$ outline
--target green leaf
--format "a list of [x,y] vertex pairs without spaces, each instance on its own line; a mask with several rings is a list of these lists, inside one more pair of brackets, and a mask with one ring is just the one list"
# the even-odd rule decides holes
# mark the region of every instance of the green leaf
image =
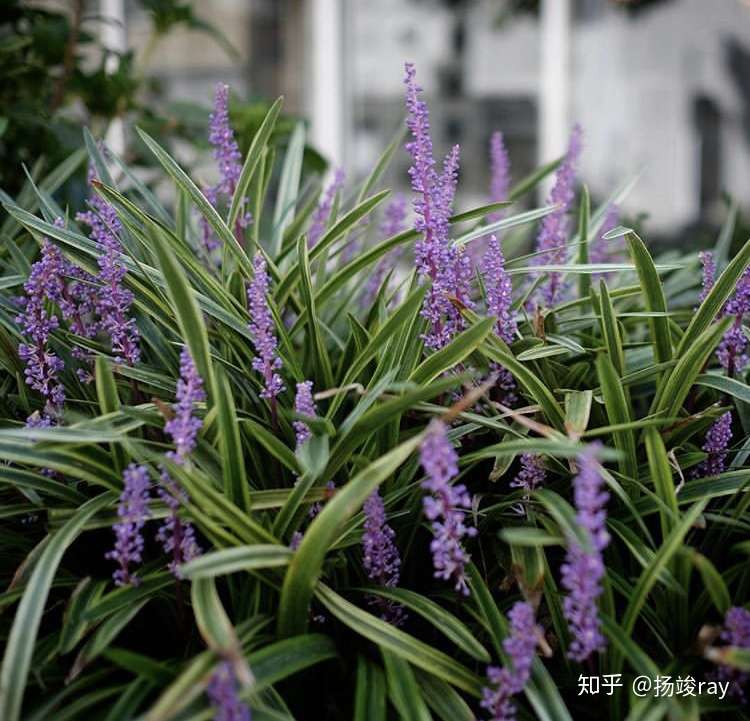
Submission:
[[246,197],[249,186],[262,157],[269,139],[274,129],[284,99],[280,97],[271,105],[260,126],[254,135],[239,177],[232,200],[227,220],[227,225],[230,229],[234,227]]
[[288,636],[305,631],[308,621],[308,608],[327,552],[346,523],[360,508],[369,495],[406,460],[419,444],[422,436],[417,436],[398,446],[372,463],[359,473],[331,498],[309,526],[293,558],[284,580],[279,604],[278,631],[281,636]]
[[205,218],[218,237],[233,255],[247,278],[252,276],[252,267],[250,261],[232,232],[215,209],[185,172],[167,152],[152,138],[140,128],[136,128],[138,134],[166,171],[182,191],[186,192],[191,198],[200,212]]
[[676,417],[695,380],[709,357],[725,333],[732,321],[732,318],[724,318],[721,322],[706,328],[697,339],[693,345],[688,347],[682,353],[678,348],[678,361],[669,373],[658,386],[656,394],[652,403],[651,414],[662,414],[668,417]]
[[276,258],[280,252],[285,230],[292,220],[293,212],[298,194],[305,143],[305,130],[302,122],[298,122],[291,135],[283,163],[277,194],[273,217],[273,230],[271,242],[271,251],[272,257]]
[[400,717],[405,721],[432,721],[432,719],[411,668],[408,663],[389,651],[381,648],[381,653],[385,662],[386,676],[389,696]]
[[412,373],[409,380],[416,384],[423,384],[431,382],[447,370],[458,366],[485,341],[495,323],[495,318],[485,318],[474,324],[459,334],[446,346],[428,356]]
[[334,386],[333,374],[327,348],[323,340],[320,321],[317,316],[308,256],[307,240],[305,236],[301,236],[298,242],[298,254],[303,302],[307,312],[307,325],[313,350],[315,363],[318,370],[318,376],[324,387],[329,388]]
[[216,403],[218,419],[218,438],[219,452],[221,460],[224,492],[236,506],[247,512],[250,510],[250,498],[242,445],[235,407],[235,403],[229,381],[220,366],[216,372]]
[[115,499],[111,494],[102,494],[85,503],[61,529],[52,535],[36,564],[26,587],[12,624],[5,648],[0,675],[0,717],[5,721],[18,721],[37,634],[49,591],[64,552],[79,535],[88,519]]
[[627,426],[632,420],[630,404],[626,395],[626,389],[623,385],[609,356],[601,353],[596,360],[596,368],[604,399],[608,419],[610,424],[623,426],[625,429],[613,433],[615,445],[623,454],[620,464],[620,471],[626,476],[633,479],[638,478],[638,466],[635,434]]
[[475,717],[470,708],[458,693],[450,686],[441,679],[415,668],[414,672],[418,683],[423,692],[424,697],[429,707],[434,711],[436,715],[444,721],[475,721]]
[[455,616],[444,609],[438,604],[422,595],[406,589],[398,588],[372,588],[364,589],[367,593],[392,600],[406,607],[422,617],[453,642],[463,651],[474,658],[484,663],[488,663],[492,660],[485,648],[476,640],[475,636],[466,625]]
[[[589,262],[589,223],[591,210],[590,195],[587,185],[583,184],[581,190],[581,194],[578,218],[578,227],[579,247],[578,264],[586,266]],[[589,297],[591,286],[590,274],[580,274],[578,280],[578,297],[582,299]]]
[[244,571],[281,567],[288,565],[292,557],[293,553],[288,547],[270,544],[258,544],[256,545],[237,546],[207,553],[181,566],[181,573],[185,578],[194,579],[209,578]]
[[445,654],[352,604],[323,584],[319,584],[316,591],[316,596],[330,613],[340,621],[360,635],[411,664],[477,697],[481,694],[482,680],[466,668]]
[[358,656],[354,706],[354,714],[353,721],[386,721],[386,693],[385,678],[382,670],[367,660],[362,656]]
[[153,247],[166,283],[172,312],[177,320],[182,336],[188,347],[191,355],[208,391],[209,402],[216,398],[216,389],[207,330],[193,290],[190,285],[184,271],[178,262],[169,246],[162,237],[152,231],[151,236]]
[[677,356],[683,356],[700,342],[698,338],[702,337],[734,291],[739,280],[750,263],[750,240],[748,240],[723,271],[693,316],[681,340],[677,350]]
[[[642,240],[632,231],[627,234],[630,253],[637,270],[647,310],[658,313],[665,313],[667,309],[663,288],[656,268],[649,252]],[[657,363],[669,361],[672,357],[671,337],[667,317],[656,316],[649,319],[650,334],[654,347],[654,355]]]

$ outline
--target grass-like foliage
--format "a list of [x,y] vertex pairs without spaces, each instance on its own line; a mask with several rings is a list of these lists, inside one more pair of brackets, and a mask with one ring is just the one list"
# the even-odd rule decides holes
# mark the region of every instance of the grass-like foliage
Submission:
[[[700,278],[699,258],[673,253],[654,259],[647,243],[613,217],[625,186],[596,209],[576,177],[577,156],[586,149],[576,128],[566,157],[513,184],[500,135],[491,141],[492,186],[486,206],[459,213],[454,206],[459,150],[435,163],[426,106],[407,66],[407,113],[415,207],[382,187],[382,179],[405,137],[395,138],[369,177],[354,183],[337,174],[330,185],[301,177],[304,129],[298,126],[281,158],[269,149],[281,102],[274,103],[244,159],[236,148],[221,88],[210,130],[221,181],[209,187],[191,177],[157,141],[141,132],[176,200],[168,205],[126,165],[88,135],[91,195],[86,208],[60,208],[54,195],[81,157],[26,188],[18,199],[1,196],[7,215],[0,231],[0,530],[2,546],[0,717],[3,721],[304,719],[507,720],[747,718],[741,689],[750,666],[748,458],[745,313],[750,309],[750,242],[730,258],[731,216]],[[669,677],[675,688],[634,696],[630,684],[636,676]],[[525,211],[521,206],[544,180],[553,188],[543,208]],[[581,694],[581,676],[600,678],[599,694]],[[537,238],[532,254],[518,255],[528,237]]]

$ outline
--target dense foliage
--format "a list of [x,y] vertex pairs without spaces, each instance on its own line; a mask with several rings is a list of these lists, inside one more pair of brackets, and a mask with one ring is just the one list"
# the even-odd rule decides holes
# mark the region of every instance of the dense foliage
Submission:
[[[729,259],[730,217],[713,253],[698,258],[670,254],[654,261],[645,242],[615,219],[626,186],[593,211],[575,170],[586,140],[575,128],[566,157],[514,185],[499,133],[492,138],[490,205],[459,213],[453,209],[460,151],[454,147],[441,168],[434,161],[427,109],[407,65],[407,107],[415,224],[407,228],[407,201],[379,188],[382,176],[404,139],[397,136],[367,179],[349,185],[340,173],[323,189],[299,186],[305,134],[298,126],[276,173],[269,145],[281,103],[274,103],[243,155],[228,121],[226,88],[218,89],[210,137],[220,173],[217,185],[199,188],[155,139],[140,135],[177,191],[169,209],[118,159],[86,133],[91,193],[87,208],[60,208],[53,191],[71,168],[65,163],[37,187],[28,182],[21,205],[6,195],[0,254],[0,473],[2,558],[0,716],[5,721],[171,719],[445,719],[649,719],[746,718],[741,691],[750,662],[747,429],[750,389],[745,383],[750,243]],[[631,694],[630,681],[641,676],[731,684],[730,694]],[[527,212],[512,210],[543,181],[551,182],[550,204]],[[594,695],[581,694],[581,677],[617,678],[624,682]],[[530,230],[537,235],[533,253],[517,254]]]

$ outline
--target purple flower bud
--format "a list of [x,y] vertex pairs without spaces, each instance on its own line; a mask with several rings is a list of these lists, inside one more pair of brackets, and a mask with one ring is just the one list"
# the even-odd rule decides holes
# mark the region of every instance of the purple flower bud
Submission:
[[[396,587],[399,581],[401,561],[399,552],[394,542],[395,533],[387,522],[384,504],[379,492],[375,490],[365,502],[363,509],[365,517],[363,538],[362,536],[363,565],[369,579],[386,588]],[[405,612],[400,605],[386,599],[372,596],[369,600],[370,604],[378,608],[383,619],[397,625],[405,621]]]
[[[537,240],[536,249],[538,253],[534,260],[535,264],[565,264],[567,257],[567,244],[568,222],[567,215],[575,196],[576,164],[581,151],[581,128],[577,124],[572,131],[567,152],[556,173],[555,181],[548,200],[548,205],[559,205],[558,209],[543,218]],[[555,304],[561,289],[562,274],[558,272],[550,272],[548,276],[548,281],[541,289],[541,296],[547,307]]]
[[578,457],[579,471],[573,481],[575,506],[577,510],[576,519],[588,541],[586,549],[574,538],[569,538],[565,563],[561,566],[563,587],[568,593],[564,600],[563,607],[572,639],[568,656],[580,662],[588,658],[591,654],[604,648],[607,642],[601,633],[597,607],[597,601],[602,592],[602,582],[605,572],[602,552],[609,542],[609,535],[606,529],[606,505],[609,495],[603,489],[603,481],[596,458],[598,445],[592,444]]
[[251,721],[251,713],[249,707],[240,699],[237,680],[233,668],[229,662],[221,662],[216,668],[207,687],[207,691],[211,704],[215,710],[214,721]]
[[426,475],[421,487],[432,494],[423,498],[423,507],[426,516],[431,522],[434,537],[431,546],[436,577],[446,580],[453,579],[456,590],[468,596],[469,592],[466,580],[465,566],[471,558],[462,545],[463,538],[476,536],[476,529],[466,525],[465,518],[472,505],[471,496],[463,484],[451,485],[450,481],[458,475],[458,457],[447,436],[447,428],[441,420],[434,420],[430,423],[420,448],[420,460]]
[[523,690],[530,677],[536,647],[541,631],[535,621],[534,610],[530,604],[520,601],[515,603],[508,615],[510,624],[509,633],[503,643],[503,648],[508,657],[509,664],[501,668],[488,666],[487,674],[490,685],[484,688],[481,706],[491,713],[491,721],[514,721],[516,717],[516,708],[511,698]]
[[702,450],[708,454],[706,459],[700,463],[692,474],[692,478],[699,478],[715,476],[724,472],[726,468],[726,461],[728,454],[728,447],[732,437],[732,411],[727,411],[715,421],[706,434]]
[[[313,384],[311,380],[297,383],[295,402],[295,411],[299,414],[312,417],[316,415],[316,408],[312,393]],[[296,434],[296,447],[299,449],[311,436],[311,431],[308,425],[303,421],[297,420],[292,423]]]
[[275,399],[284,389],[283,381],[278,371],[282,366],[282,362],[277,353],[277,339],[275,333],[275,324],[268,303],[267,296],[270,282],[266,269],[266,261],[259,253],[254,259],[254,275],[247,292],[250,317],[249,329],[251,333],[256,354],[252,362],[252,367],[263,375],[264,387],[260,395],[264,398],[271,400]]
[[118,521],[113,527],[116,539],[114,549],[106,554],[106,558],[118,562],[120,567],[113,574],[115,585],[138,585],[139,579],[130,570],[131,565],[141,563],[144,544],[142,529],[150,513],[149,506],[150,497],[149,492],[150,480],[148,470],[145,466],[130,464],[123,474],[124,487],[118,507]]
[[[504,144],[503,134],[499,131],[494,131],[490,140],[490,168],[491,172],[490,189],[490,196],[491,202],[499,202],[507,200],[510,188],[510,164],[507,151]],[[488,220],[493,223],[499,220],[505,215],[501,209],[488,215]]]
[[335,197],[342,187],[344,182],[345,176],[344,171],[340,168],[335,171],[334,177],[320,201],[313,214],[310,227],[308,231],[308,247],[314,247],[324,234],[329,220]]

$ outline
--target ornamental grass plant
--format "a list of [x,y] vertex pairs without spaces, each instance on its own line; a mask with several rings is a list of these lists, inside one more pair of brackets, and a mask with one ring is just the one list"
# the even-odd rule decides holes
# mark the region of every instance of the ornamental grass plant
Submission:
[[[0,476],[2,548],[0,714],[2,721],[227,721],[540,719],[544,721],[744,719],[750,661],[748,459],[747,315],[750,310],[750,241],[731,256],[732,213],[710,252],[660,257],[617,214],[628,184],[594,207],[577,173],[586,130],[574,127],[566,155],[525,178],[514,178],[499,130],[487,149],[492,181],[482,208],[456,208],[460,147],[438,159],[413,65],[406,64],[406,124],[366,179],[348,179],[338,170],[327,183],[301,183],[304,129],[298,126],[281,158],[268,148],[282,102],[274,103],[243,158],[229,121],[226,86],[218,87],[210,125],[218,182],[192,178],[155,139],[138,131],[175,193],[169,204],[87,132],[90,194],[86,208],[59,207],[55,191],[77,164],[66,162],[45,178],[28,181],[20,200],[1,195],[7,216],[0,231]],[[412,198],[391,193],[381,182],[396,153],[410,153]],[[523,209],[543,181],[552,189],[540,208]]]

